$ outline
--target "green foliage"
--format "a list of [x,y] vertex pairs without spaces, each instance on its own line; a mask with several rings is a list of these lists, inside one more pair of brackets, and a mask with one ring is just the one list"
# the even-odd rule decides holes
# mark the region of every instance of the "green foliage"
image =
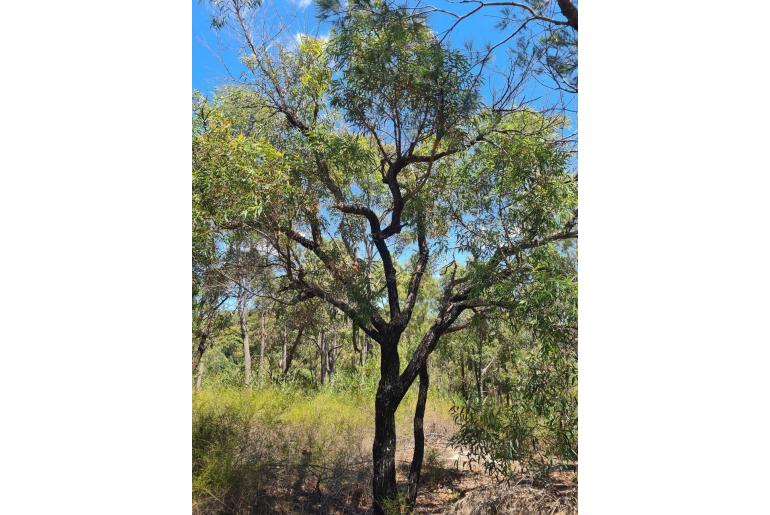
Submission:
[[241,358],[241,363],[234,360],[236,351],[239,351],[239,343],[233,338],[229,338],[228,346],[217,345],[207,351],[203,358],[206,366],[203,383],[206,387],[211,388],[240,387],[244,382],[244,374],[241,356],[239,352],[238,357]]
[[225,225],[232,220],[257,219],[266,211],[276,212],[285,206],[286,199],[291,196],[292,189],[287,177],[280,152],[267,142],[235,130],[231,121],[218,110],[213,110],[208,114],[206,131],[193,137],[193,225],[205,225],[204,219],[214,220]]
[[542,474],[555,465],[577,460],[577,369],[575,361],[546,359],[539,349],[535,351],[519,352],[512,364],[513,386],[508,399],[488,399],[484,402],[473,399],[453,407],[455,419],[460,428],[453,438],[453,443],[464,448],[472,461],[480,462],[488,472],[508,479],[515,471]]
[[432,134],[442,137],[458,129],[458,124],[475,108],[478,99],[477,84],[469,73],[469,65],[461,53],[444,48],[436,38],[423,17],[400,9],[391,9],[385,1],[373,1],[361,8],[351,7],[347,17],[338,24],[332,33],[330,51],[341,70],[339,78],[334,80],[332,104],[343,109],[348,120],[363,129],[380,134],[380,140],[386,140],[389,134],[398,151],[405,150],[408,146],[421,144]]
[[[453,411],[459,430],[452,441],[457,445],[464,447],[473,460],[480,462],[490,472],[506,478],[521,470],[538,475],[546,472],[550,466],[577,460],[577,274],[574,255],[570,248],[540,247],[529,256],[526,269],[512,281],[502,281],[492,289],[490,297],[506,308],[496,320],[501,327],[499,338],[502,342],[496,356],[499,366],[493,379],[498,386],[498,395],[484,399],[470,397],[456,405]],[[491,344],[488,337],[483,345]]]
[[564,226],[577,206],[577,182],[568,169],[569,152],[558,141],[558,129],[564,125],[564,119],[546,117],[537,113],[527,111],[508,115],[494,122],[496,128],[487,141],[468,154],[452,178],[452,199],[455,206],[455,216],[473,220],[473,227],[467,224],[460,229],[458,239],[461,245],[477,257],[488,257],[490,251],[517,239],[531,240],[556,231]]

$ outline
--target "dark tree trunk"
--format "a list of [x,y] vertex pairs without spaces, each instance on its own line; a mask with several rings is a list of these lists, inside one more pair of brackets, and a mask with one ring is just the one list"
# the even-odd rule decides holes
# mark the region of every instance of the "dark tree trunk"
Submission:
[[569,0],[557,0],[557,2],[563,15],[567,18],[570,27],[577,31],[578,29],[578,10],[573,3]]
[[201,332],[199,337],[198,346],[193,356],[192,363],[192,371],[194,372],[198,366],[206,349],[208,337],[209,337],[213,320],[213,315],[207,319],[206,324]]
[[424,454],[424,416],[429,384],[428,364],[426,360],[426,364],[419,370],[419,386],[418,397],[413,421],[414,425],[414,451],[408,477],[408,481],[407,500],[410,511],[413,510],[416,500]]
[[297,335],[295,340],[290,348],[284,361],[283,370],[283,375],[287,374],[293,360],[295,353],[297,347],[301,340],[305,328],[300,328]]
[[395,411],[402,396],[400,391],[399,374],[400,367],[396,341],[387,341],[381,345],[381,375],[375,402],[375,433],[372,452],[373,456],[373,482],[374,514],[384,515],[384,502],[397,496],[395,453],[396,445]]
[[356,368],[356,355],[358,355],[361,365],[363,365],[363,355],[362,351],[358,346],[358,327],[353,320],[352,323],[352,341],[354,353],[352,357],[352,367],[354,371]]
[[216,304],[212,304],[205,314],[205,323],[203,328],[199,334],[198,346],[193,355],[192,364],[192,368],[193,374],[198,366],[207,347],[207,342],[211,333],[214,320],[217,314],[218,309],[226,299],[225,297]]
[[193,355],[192,364],[192,370],[194,373],[202,358],[203,353],[205,352],[206,346],[206,339],[207,335],[203,334],[205,335],[201,335],[198,346]]

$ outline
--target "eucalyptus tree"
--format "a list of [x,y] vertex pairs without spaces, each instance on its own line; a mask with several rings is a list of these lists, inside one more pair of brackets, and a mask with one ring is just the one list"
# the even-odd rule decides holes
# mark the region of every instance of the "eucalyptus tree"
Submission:
[[192,368],[194,373],[198,368],[198,380],[196,384],[199,385],[203,374],[203,363],[202,358],[212,338],[216,333],[227,325],[229,318],[221,309],[231,294],[231,283],[220,273],[224,265],[223,253],[218,249],[214,232],[208,224],[193,214],[192,262],[192,322],[193,347]]
[[[486,22],[480,22],[480,18],[496,20],[493,29],[483,35],[477,33],[471,40],[465,41],[467,56],[476,68],[483,68],[493,61],[503,59],[499,72],[506,73],[502,66],[509,65],[506,80],[517,80],[516,76],[538,75],[537,83],[567,94],[576,94],[578,89],[577,71],[578,19],[578,6],[571,0],[523,0],[519,1],[457,0],[439,0],[432,2],[413,0],[399,5],[405,11],[434,18],[435,31],[442,42],[451,38],[468,23],[479,22],[476,26],[486,28]],[[316,0],[320,19],[328,20],[343,16],[351,9],[370,9],[375,2],[368,0]]]
[[[532,278],[531,253],[577,236],[576,180],[567,165],[569,155],[556,131],[565,121],[505,105],[505,96],[491,108],[481,106],[480,78],[463,55],[441,43],[421,15],[374,0],[352,9],[336,20],[328,40],[303,36],[295,46],[254,37],[248,26],[253,4],[232,0],[221,10],[220,27],[234,29],[243,41],[243,61],[250,71],[247,88],[250,108],[271,115],[263,120],[261,134],[247,133],[221,109],[212,108],[207,117],[207,128],[193,139],[193,208],[222,230],[252,231],[270,245],[269,261],[285,291],[293,291],[297,300],[319,299],[345,314],[364,334],[379,345],[380,377],[375,402],[372,487],[375,513],[383,513],[388,500],[397,495],[395,412],[407,391],[419,376],[418,406],[415,415],[415,453],[409,476],[408,496],[413,503],[420,474],[423,446],[422,422],[428,386],[428,359],[443,335],[465,328],[473,311],[496,304],[495,293],[504,286],[522,289]],[[426,327],[402,364],[402,337],[412,323],[418,298],[424,291],[425,277],[435,275],[439,282]],[[368,261],[363,242],[370,243],[377,255]]]

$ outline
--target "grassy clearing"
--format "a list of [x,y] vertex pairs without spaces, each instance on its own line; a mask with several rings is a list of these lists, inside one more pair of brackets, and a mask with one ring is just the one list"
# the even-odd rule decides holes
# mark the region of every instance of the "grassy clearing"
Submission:
[[[369,504],[370,458],[373,429],[373,396],[365,394],[359,395],[327,389],[312,393],[274,388],[254,390],[225,388],[206,390],[193,394],[193,505],[195,513],[296,513],[362,509]],[[411,394],[403,402],[397,413],[399,460],[411,458],[412,419],[415,401]],[[453,427],[449,411],[451,400],[431,396],[426,413],[426,431],[449,431]]]

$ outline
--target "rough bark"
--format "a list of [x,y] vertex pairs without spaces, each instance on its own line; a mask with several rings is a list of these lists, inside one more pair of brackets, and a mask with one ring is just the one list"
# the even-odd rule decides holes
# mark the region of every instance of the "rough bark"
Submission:
[[424,454],[424,416],[429,384],[428,364],[427,363],[419,370],[419,388],[417,402],[413,421],[414,441],[414,451],[408,477],[407,498],[409,509],[412,510],[416,502],[417,492],[419,484]]
[[567,20],[569,24],[574,30],[578,31],[578,10],[573,3],[569,0],[557,0],[560,10]]
[[402,395],[399,382],[399,359],[397,349],[397,342],[390,341],[381,345],[381,375],[375,401],[375,434],[372,451],[373,459],[373,480],[374,514],[379,515],[384,515],[386,501],[395,497],[397,493],[395,456],[396,448],[395,412]]

